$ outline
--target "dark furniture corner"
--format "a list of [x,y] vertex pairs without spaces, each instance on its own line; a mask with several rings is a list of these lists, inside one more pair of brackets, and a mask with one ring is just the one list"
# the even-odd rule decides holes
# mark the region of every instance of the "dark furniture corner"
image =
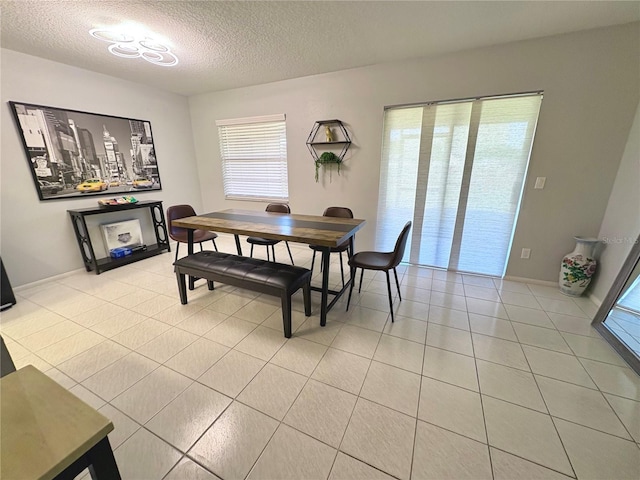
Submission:
[[5,310],[16,304],[16,299],[14,294],[7,274],[4,267],[2,260],[0,258],[1,274],[0,281],[1,297],[0,306],[0,310]]

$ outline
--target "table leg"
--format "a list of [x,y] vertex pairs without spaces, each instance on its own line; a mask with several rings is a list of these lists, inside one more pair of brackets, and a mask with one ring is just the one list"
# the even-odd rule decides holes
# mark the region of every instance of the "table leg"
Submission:
[[326,319],[328,310],[327,306],[328,300],[329,278],[329,271],[330,247],[322,247],[322,268],[323,272],[322,281],[321,304],[320,325],[325,327],[326,323]]
[[[194,229],[187,229],[188,241],[187,245],[188,249],[188,255],[193,255],[194,251]],[[195,286],[195,277],[189,276],[189,290],[194,290]]]
[[236,234],[235,236],[234,234],[236,246],[238,255],[241,256],[242,256],[242,249],[240,241],[239,235]]
[[90,463],[89,468],[92,480],[121,480],[121,478],[108,438],[104,437],[101,441],[96,444],[87,454]]

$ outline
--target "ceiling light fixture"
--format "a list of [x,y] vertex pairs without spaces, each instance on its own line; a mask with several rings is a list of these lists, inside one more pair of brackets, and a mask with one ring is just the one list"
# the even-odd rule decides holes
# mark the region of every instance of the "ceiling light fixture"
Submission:
[[89,31],[90,35],[97,39],[111,43],[108,48],[109,52],[116,56],[126,58],[142,58],[152,64],[162,66],[174,66],[178,64],[178,58],[170,50],[167,46],[145,35],[135,35],[122,32],[117,30],[113,30],[102,28],[95,28]]

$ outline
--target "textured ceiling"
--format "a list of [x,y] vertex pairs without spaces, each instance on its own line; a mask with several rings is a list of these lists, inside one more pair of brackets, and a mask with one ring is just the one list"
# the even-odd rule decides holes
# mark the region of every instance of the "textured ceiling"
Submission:
[[[221,90],[392,61],[438,54],[640,20],[640,2],[592,1],[543,2],[539,1],[516,2],[320,1],[122,1],[1,0],[1,47],[123,78],[185,95]],[[115,26],[125,22],[134,22],[143,26],[158,37],[165,38],[180,61],[176,67],[159,67],[139,59],[118,58],[108,53],[107,44],[90,36],[88,32],[91,28]]]

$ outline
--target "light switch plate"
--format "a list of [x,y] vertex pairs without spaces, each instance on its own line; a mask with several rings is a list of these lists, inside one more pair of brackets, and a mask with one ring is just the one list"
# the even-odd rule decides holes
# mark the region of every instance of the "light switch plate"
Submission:
[[545,185],[546,179],[546,177],[537,177],[536,180],[534,188],[537,189],[543,189]]

